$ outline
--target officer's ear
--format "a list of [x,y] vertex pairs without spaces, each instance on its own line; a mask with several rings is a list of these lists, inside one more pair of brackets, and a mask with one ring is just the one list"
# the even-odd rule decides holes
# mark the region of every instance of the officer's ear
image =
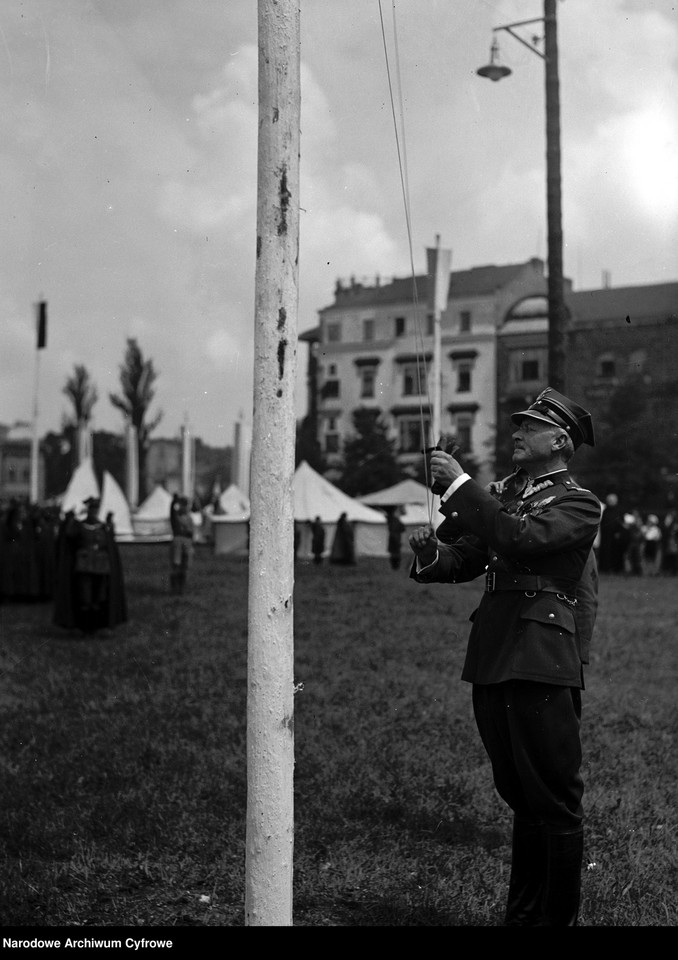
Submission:
[[565,446],[568,438],[566,434],[561,432],[556,435],[553,442],[556,450],[562,450]]

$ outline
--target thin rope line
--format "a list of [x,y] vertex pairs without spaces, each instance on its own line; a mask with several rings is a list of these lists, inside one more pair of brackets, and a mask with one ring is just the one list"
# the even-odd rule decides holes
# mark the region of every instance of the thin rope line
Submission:
[[[430,490],[430,482],[427,456],[425,450],[428,445],[424,421],[424,413],[422,397],[426,393],[430,420],[432,406],[429,393],[427,364],[423,346],[423,334],[421,328],[419,302],[413,253],[411,214],[407,168],[404,122],[404,112],[397,32],[395,0],[392,3],[393,26],[395,57],[400,106],[400,121],[402,141],[402,152],[393,94],[393,89],[381,0],[378,1],[388,83],[405,214],[413,293],[415,336],[416,375],[419,400],[420,437],[421,436],[427,494],[427,510],[431,526],[433,505]],[[422,390],[422,366],[427,390]]]

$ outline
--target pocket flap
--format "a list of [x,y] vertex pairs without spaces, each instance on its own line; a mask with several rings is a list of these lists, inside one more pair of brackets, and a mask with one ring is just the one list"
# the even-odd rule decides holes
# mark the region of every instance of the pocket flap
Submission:
[[529,599],[524,604],[520,615],[521,619],[530,620],[559,627],[571,633],[575,634],[575,621],[573,611],[550,595],[544,595]]

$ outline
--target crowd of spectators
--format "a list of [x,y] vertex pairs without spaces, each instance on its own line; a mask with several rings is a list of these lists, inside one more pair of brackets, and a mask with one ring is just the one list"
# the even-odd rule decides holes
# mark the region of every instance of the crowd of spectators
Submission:
[[599,572],[635,576],[655,576],[662,575],[675,576],[678,572],[678,514],[675,509],[669,509],[661,517],[655,513],[642,511],[636,508],[626,509],[620,504],[617,494],[609,493],[605,499],[599,535],[594,546],[597,552]]
[[27,499],[13,499],[0,504],[0,602],[44,602],[53,600],[56,578],[56,545],[60,522],[59,506],[44,506],[30,503]]

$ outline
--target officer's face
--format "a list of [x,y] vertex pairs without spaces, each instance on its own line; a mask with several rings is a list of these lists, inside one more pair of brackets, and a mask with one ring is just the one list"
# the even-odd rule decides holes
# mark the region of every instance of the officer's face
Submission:
[[513,462],[524,467],[549,462],[553,457],[555,452],[553,442],[556,435],[560,431],[546,422],[533,418],[525,417],[512,435],[514,442]]

